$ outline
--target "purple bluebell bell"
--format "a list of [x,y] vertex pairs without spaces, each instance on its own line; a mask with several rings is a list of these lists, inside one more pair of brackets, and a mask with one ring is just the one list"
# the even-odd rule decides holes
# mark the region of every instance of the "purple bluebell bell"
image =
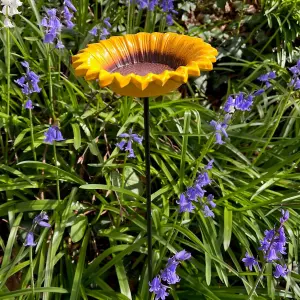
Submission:
[[177,12],[174,8],[174,0],[163,0],[160,2],[160,6],[164,13],[165,11],[166,15],[166,21],[167,25],[171,26],[173,23],[173,19],[172,14],[177,14]]
[[187,260],[191,258],[191,253],[190,253],[185,250],[181,250],[183,251],[177,252],[174,256],[174,258],[179,261],[182,261]]
[[206,166],[204,168],[205,170],[209,170],[213,168],[214,159],[210,160]]
[[24,107],[25,108],[31,110],[34,108],[32,101],[33,100],[28,99],[25,104]]
[[[264,232],[265,236],[264,236],[263,240],[260,241],[261,247],[258,248],[264,252],[265,258],[268,262],[271,262],[275,260],[278,260],[282,254],[286,254],[285,250],[286,250],[285,246],[286,242],[285,232],[283,226],[282,227],[283,222],[279,228],[277,230],[275,229],[267,230]],[[283,218],[288,218],[288,214],[284,211],[282,209],[282,214]]]
[[[135,4],[136,4],[139,10],[140,10],[144,9],[148,7],[148,1],[146,0],[135,0]],[[130,1],[133,2],[132,0]]]
[[74,12],[77,12],[77,10],[73,4],[72,4],[71,0],[65,0],[64,3],[64,5],[70,9]]
[[74,15],[71,11],[70,13],[70,9],[65,5],[63,9],[64,13],[64,23],[66,24],[66,28],[71,29],[76,25],[72,22],[72,19]]
[[159,2],[158,0],[150,0],[148,6],[149,11],[154,11],[157,6],[158,6]]
[[253,103],[253,99],[254,97],[253,95],[249,95],[245,97],[243,93],[239,93],[235,100],[235,108],[238,110],[243,111],[250,110]]
[[110,17],[108,17],[104,19],[103,22],[106,27],[111,28],[111,23],[108,21],[110,21]]
[[98,32],[98,30],[97,26],[94,26],[89,32],[91,35],[96,36],[97,36]]
[[47,221],[49,220],[49,216],[44,212],[42,212],[36,216],[33,221],[34,224],[37,224],[42,227],[46,227],[50,228],[51,226]]
[[169,295],[170,294],[166,292],[168,286],[162,284],[161,282],[161,278],[157,276],[151,281],[153,282],[149,282],[149,286],[150,286],[149,290],[150,292],[154,292],[156,296],[155,300],[161,300],[159,299],[165,300],[165,297]]
[[206,197],[206,201],[204,198],[206,191],[202,188],[212,183],[206,170],[212,169],[213,160],[210,160],[204,170],[197,177],[194,182],[193,186],[187,188],[186,192],[181,194],[178,202],[179,206],[179,212],[192,212],[195,208],[192,202],[197,202],[200,204],[200,208],[206,217],[214,217],[214,213],[212,211],[209,207],[213,208],[217,206],[213,201],[214,196],[211,194]]
[[293,66],[290,68],[289,69],[292,73],[294,77],[296,77],[300,75],[300,60],[298,60],[295,66]]
[[47,16],[42,19],[41,24],[45,29],[45,34],[43,42],[46,43],[54,43],[55,39],[57,41],[59,40],[59,36],[62,28],[62,24],[59,19],[56,15],[57,14],[57,10],[53,8],[54,9],[47,9],[46,12]]
[[38,85],[40,78],[37,74],[30,70],[29,63],[25,61],[20,63],[26,68],[26,74],[20,78],[14,81],[21,87],[22,94],[27,95],[27,96],[33,93],[38,93],[42,90],[41,89]]
[[271,87],[272,86],[270,82],[268,82],[272,79],[275,79],[276,77],[276,73],[273,71],[270,72],[265,74],[264,74],[258,77],[257,79],[265,84],[267,88]]
[[275,278],[284,277],[289,273],[289,269],[288,271],[286,264],[283,266],[279,264],[278,263],[275,267],[275,270],[273,274]]
[[210,217],[214,218],[214,216],[215,216],[213,212],[209,207],[208,205],[204,205],[203,212],[204,216],[206,217]]
[[180,213],[185,212],[191,212],[193,211],[195,207],[193,205],[191,200],[186,196],[184,195],[186,194],[181,194],[180,197],[179,201],[177,201],[177,204],[179,204],[179,209]]
[[132,147],[132,142],[135,142],[142,145],[143,137],[133,133],[131,128],[128,133],[122,133],[117,137],[126,138],[121,141],[121,142],[116,144],[117,147],[121,150],[129,151],[129,155],[126,157],[130,158],[134,158],[135,156],[134,151]]
[[289,85],[293,87],[295,89],[293,90],[297,90],[300,89],[300,79],[297,77],[293,77],[291,80]]
[[26,236],[24,246],[34,246],[37,244],[34,241],[34,233],[31,231],[29,231]]
[[64,49],[65,47],[62,42],[61,40],[57,40],[57,42],[55,46],[55,48],[60,49]]
[[[205,172],[199,174],[197,178],[196,177],[195,185],[196,187],[201,188],[205,186],[210,184],[211,183],[211,179],[210,179],[208,174],[205,170]],[[199,193],[201,193],[200,190]]]
[[166,281],[169,284],[174,284],[180,281],[180,277],[176,274],[176,270],[179,263],[178,261],[173,258],[170,258],[168,261],[166,268],[162,271],[161,276],[162,280]]
[[259,265],[256,259],[251,256],[250,256],[248,252],[246,252],[245,257],[241,260],[244,262],[245,266],[249,268],[250,271],[252,271],[253,266],[257,265],[257,266]]
[[50,128],[44,133],[45,137],[44,142],[47,142],[52,144],[55,141],[60,141],[64,140],[64,139],[61,132],[58,127],[58,126],[53,125],[55,126],[48,127]]
[[223,110],[228,113],[230,113],[234,112],[235,100],[235,98],[230,95],[227,99],[224,105],[224,106]]
[[168,259],[168,262],[164,270],[161,271],[161,277],[157,276],[150,282],[149,283],[149,290],[150,292],[154,292],[156,296],[155,300],[164,299],[168,294],[166,291],[169,287],[161,283],[161,279],[169,284],[174,284],[180,281],[180,277],[176,274],[176,270],[180,262],[187,260],[191,258],[191,254],[185,250],[181,250],[183,251],[178,252],[172,257]]
[[149,282],[149,286],[150,286],[149,290],[150,292],[154,292],[156,296],[155,299],[156,300],[161,300],[159,299],[165,300],[166,296],[170,295],[166,291],[168,287],[168,286],[162,284],[161,281],[160,277],[156,276],[152,281],[153,282]]
[[265,89],[262,88],[258,90],[253,93],[254,96],[259,96],[265,92]]
[[227,124],[229,120],[230,119],[229,114],[226,114],[223,122],[212,120],[210,123],[210,125],[214,127],[215,131],[215,133],[216,143],[221,145],[225,143],[222,139],[222,135],[227,138],[228,136],[226,130],[228,126],[228,124]]
[[286,222],[289,218],[289,212],[290,211],[286,210],[287,211],[281,210],[282,216],[280,219],[280,223],[282,224]]
[[215,208],[216,207],[216,203],[213,201],[214,197],[214,195],[210,194],[208,196],[207,194],[207,199],[206,199],[209,206],[210,204],[211,208]]
[[171,14],[167,14],[166,17],[166,24],[169,26],[173,25],[173,18]]
[[106,28],[103,28],[101,33],[100,36],[100,40],[105,40],[110,33],[109,32]]

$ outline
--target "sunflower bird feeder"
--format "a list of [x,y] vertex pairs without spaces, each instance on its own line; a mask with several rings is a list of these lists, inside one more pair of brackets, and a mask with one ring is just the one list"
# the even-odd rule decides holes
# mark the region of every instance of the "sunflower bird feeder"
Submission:
[[98,80],[100,87],[108,87],[116,93],[124,96],[128,96],[144,98],[144,110],[146,179],[147,221],[148,249],[148,271],[149,281],[152,277],[152,232],[151,209],[150,170],[150,144],[149,121],[149,97],[161,96],[175,90],[188,80],[189,76],[200,77],[200,70],[209,71],[213,69],[212,63],[216,61],[217,50],[199,38],[176,34],[177,33],[147,33],[129,34],[122,36],[117,36],[89,45],[72,58],[73,65],[77,76],[83,76],[87,80]]

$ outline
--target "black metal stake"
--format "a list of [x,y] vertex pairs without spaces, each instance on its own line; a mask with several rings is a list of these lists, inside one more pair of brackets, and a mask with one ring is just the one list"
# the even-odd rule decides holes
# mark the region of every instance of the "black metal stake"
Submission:
[[148,258],[148,273],[149,281],[153,280],[152,279],[152,229],[151,206],[151,189],[150,166],[150,134],[149,111],[149,98],[145,98],[144,101],[144,127],[145,149],[145,154],[146,176],[146,196],[147,218],[147,224]]

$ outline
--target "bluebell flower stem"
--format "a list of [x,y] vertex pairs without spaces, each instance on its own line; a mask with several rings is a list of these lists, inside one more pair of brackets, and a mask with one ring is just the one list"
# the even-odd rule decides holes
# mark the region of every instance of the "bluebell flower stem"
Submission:
[[51,58],[50,49],[50,45],[48,45],[48,49],[47,53],[48,57],[47,56],[48,62],[48,69],[49,87],[49,96],[50,104],[51,114],[54,120],[56,119],[55,117],[53,97],[53,87],[52,80],[51,63]]
[[150,115],[149,110],[149,98],[145,98],[144,101],[144,129],[145,151],[145,159],[146,181],[146,198],[147,204],[146,202],[147,212],[147,220],[148,254],[148,277],[149,281],[152,280],[152,229],[151,206],[151,188],[150,165],[150,124],[149,119]]
[[31,149],[32,147],[33,156],[35,161],[37,160],[34,144],[34,133],[33,128],[32,115],[32,111],[33,110],[29,109],[30,123],[31,140]]
[[199,171],[200,164],[202,161],[204,157],[208,152],[210,150],[211,144],[212,144],[214,139],[214,135],[212,134],[205,144],[200,156],[196,161],[196,166],[193,172],[192,181],[194,181],[197,175],[198,169]]
[[6,135],[5,150],[4,154],[5,160],[6,165],[8,162],[8,155],[9,149],[8,145],[9,137],[9,125],[10,105],[10,83],[11,79],[10,76],[10,46],[10,29],[8,28],[6,28],[6,54],[7,74],[7,108],[6,112],[8,117],[6,123]]
[[[61,200],[60,196],[60,192],[59,177],[58,170],[56,173],[56,178],[57,194],[58,200]],[[57,153],[56,150],[56,141],[53,141],[53,150],[54,154],[55,166],[58,167]]]
[[32,299],[35,299],[35,290],[34,277],[34,273],[33,256],[33,248],[32,246],[28,247],[31,249],[29,249],[30,257],[30,261],[31,277],[31,281],[32,295]]

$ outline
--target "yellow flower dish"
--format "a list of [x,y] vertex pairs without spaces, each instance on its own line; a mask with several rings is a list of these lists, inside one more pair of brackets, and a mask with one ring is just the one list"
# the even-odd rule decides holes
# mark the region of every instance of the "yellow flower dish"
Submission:
[[187,82],[189,76],[200,76],[200,70],[209,71],[213,69],[212,63],[216,61],[217,50],[206,43],[202,39],[173,33],[156,33],[142,33],[111,37],[98,43],[90,44],[76,55],[72,57],[72,60],[76,76],[84,76],[86,80],[93,80],[98,79],[100,87],[105,87],[107,86],[120,95],[139,97],[146,97],[163,95],[175,90],[182,84]]

